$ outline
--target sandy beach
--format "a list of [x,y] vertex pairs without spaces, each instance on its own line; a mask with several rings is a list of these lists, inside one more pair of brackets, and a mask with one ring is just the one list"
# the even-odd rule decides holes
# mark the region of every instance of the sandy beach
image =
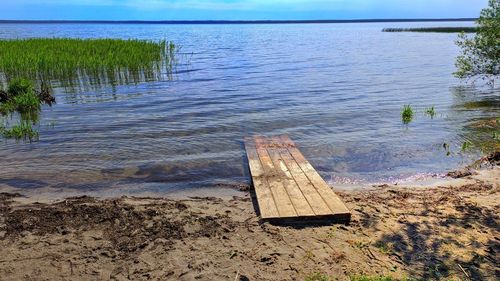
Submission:
[[230,199],[196,197],[184,199],[123,197],[111,199],[101,199],[89,197],[75,197],[51,203],[40,203],[19,194],[2,193],[0,197],[0,280],[328,280],[313,278],[329,277],[333,280],[350,280],[356,276],[390,276],[395,279],[414,278],[428,280],[498,280],[500,273],[498,266],[500,246],[499,234],[500,170],[497,159],[491,158],[481,169],[451,174],[458,179],[448,179],[433,186],[418,187],[414,186],[384,185],[352,191],[337,191],[354,215],[350,224],[302,225],[279,226],[260,221],[254,206],[253,192],[244,191]]

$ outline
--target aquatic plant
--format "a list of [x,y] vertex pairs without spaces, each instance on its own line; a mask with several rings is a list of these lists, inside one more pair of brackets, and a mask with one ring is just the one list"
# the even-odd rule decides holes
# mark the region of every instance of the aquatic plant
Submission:
[[72,83],[83,77],[94,79],[98,82],[136,82],[147,79],[154,79],[166,72],[170,73],[176,62],[175,55],[177,48],[172,42],[163,41],[107,39],[81,39],[59,38],[34,38],[28,39],[0,40],[0,77],[4,84],[18,77],[24,77],[33,81],[49,82],[53,80]]
[[39,134],[38,131],[34,130],[32,125],[31,122],[27,121],[21,121],[18,125],[14,125],[10,128],[1,127],[0,129],[0,133],[6,138],[13,138],[17,140],[23,139],[26,140],[32,141],[38,139]]
[[467,150],[471,147],[481,151],[482,153],[487,154],[500,150],[500,120],[496,117],[487,117],[483,118],[477,119],[464,125],[463,130],[463,138],[468,141],[471,145],[465,145]]
[[477,32],[477,28],[475,27],[427,27],[423,28],[385,28],[381,31],[386,32],[424,32],[443,33],[473,33]]
[[12,100],[13,104],[16,106],[16,110],[20,112],[25,112],[30,111],[39,110],[41,105],[41,101],[34,91],[23,93],[22,94],[15,96]]
[[449,144],[445,142],[444,144],[443,142],[443,147],[446,152],[446,155],[449,156],[451,155],[450,146]]
[[8,86],[7,92],[8,96],[8,98],[11,98],[21,94],[32,92],[34,92],[34,88],[33,83],[29,80],[22,78],[16,78],[12,80],[11,80]]
[[401,114],[403,123],[406,124],[410,123],[412,121],[414,114],[413,110],[411,106],[412,105],[404,105]]
[[472,147],[472,143],[468,141],[464,141],[466,142],[463,142],[461,149],[462,149],[462,152],[464,152],[468,150]]
[[433,106],[429,108],[428,107],[425,111],[425,114],[430,116],[432,120],[436,114],[434,106]]
[[39,92],[36,91],[33,83],[26,79],[13,79],[9,84],[7,88],[7,92],[2,91],[0,94],[0,115],[9,115],[11,120],[14,113],[19,118],[20,123],[9,128],[2,124],[0,127],[0,133],[3,137],[8,138],[22,139],[32,141],[38,138],[38,132],[34,130],[32,124],[37,124],[38,122],[42,103],[46,103],[50,105],[55,102],[55,98],[50,93],[48,89],[43,89]]
[[33,83],[26,79],[14,79],[9,83],[8,88],[6,94],[1,94],[2,98],[0,101],[0,113],[5,115],[16,111],[21,113],[25,113],[31,111],[37,111],[40,109],[42,101],[35,91],[34,88]]

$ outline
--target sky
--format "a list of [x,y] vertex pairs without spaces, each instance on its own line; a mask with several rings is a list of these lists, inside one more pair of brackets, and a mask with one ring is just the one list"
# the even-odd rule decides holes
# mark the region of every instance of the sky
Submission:
[[345,19],[420,18],[449,18],[478,17],[481,9],[487,6],[488,0],[0,0],[0,19],[7,20],[134,20],[280,20]]

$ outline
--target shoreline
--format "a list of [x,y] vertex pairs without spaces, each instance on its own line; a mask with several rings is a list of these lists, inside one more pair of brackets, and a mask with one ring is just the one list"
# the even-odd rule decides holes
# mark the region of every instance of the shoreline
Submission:
[[[0,193],[5,193],[18,194],[22,196],[16,198],[17,201],[27,203],[44,203],[48,204],[57,202],[68,198],[85,196],[100,199],[113,199],[122,197],[157,198],[176,200],[181,200],[188,199],[192,197],[213,197],[226,200],[236,197],[245,196],[251,188],[251,184],[242,182],[236,183],[224,183],[207,186],[192,188],[178,188],[166,191],[140,191],[136,188],[127,186],[123,187],[112,187],[107,189],[89,190],[82,190],[70,188],[56,188],[52,187],[32,188],[26,188],[14,187],[4,184],[0,184]],[[333,179],[325,181],[337,192],[352,192],[366,190],[370,190],[375,187],[382,186],[399,186],[416,188],[423,187],[436,187],[449,184],[455,185],[460,184],[461,179],[472,174],[466,171],[479,170],[500,164],[500,152],[496,152],[485,156],[468,165],[456,169],[447,173],[435,174],[437,173],[420,174],[391,181],[370,182],[360,181],[353,181],[350,183],[342,182],[338,182]]]
[[336,191],[353,213],[351,224],[288,226],[277,226],[259,220],[253,205],[252,193],[238,191],[241,195],[230,198],[203,197],[197,196],[182,199],[135,197],[122,197],[99,199],[86,196],[69,198],[52,203],[38,203],[14,194],[0,193],[0,280],[24,279],[77,280],[99,279],[134,280],[158,279],[165,280],[236,280],[266,280],[275,280],[277,275],[283,280],[303,280],[316,274],[335,277],[339,280],[349,280],[354,276],[389,276],[397,280],[407,277],[444,280],[494,280],[500,273],[495,266],[500,248],[499,234],[500,217],[500,166],[494,161],[488,166],[476,171],[469,168],[456,174],[459,178],[429,186],[380,185],[358,190]]

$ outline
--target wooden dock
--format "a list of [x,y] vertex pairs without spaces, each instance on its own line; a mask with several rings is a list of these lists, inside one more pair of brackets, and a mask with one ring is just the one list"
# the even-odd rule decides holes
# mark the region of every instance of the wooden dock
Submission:
[[298,149],[292,140],[286,135],[269,138],[259,136],[245,139],[245,145],[254,187],[260,212],[262,219],[277,220],[295,220],[302,222],[321,220],[331,220],[337,222],[346,222],[350,220],[351,214],[347,207],[315,170]]

